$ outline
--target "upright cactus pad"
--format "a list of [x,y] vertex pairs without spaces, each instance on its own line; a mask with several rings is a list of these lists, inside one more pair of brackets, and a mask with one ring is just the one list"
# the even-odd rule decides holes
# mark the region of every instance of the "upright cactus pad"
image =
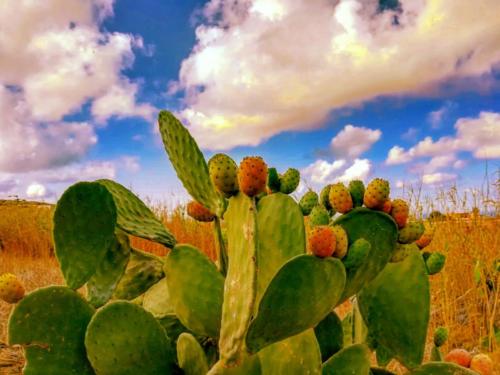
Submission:
[[345,284],[345,273],[344,268],[338,259],[330,258],[321,259],[310,255],[299,255],[286,263],[273,278],[260,302],[257,315],[250,325],[246,340],[247,348],[251,353],[255,353],[266,346],[278,341],[292,336],[317,325],[332,309],[337,303]]
[[112,196],[106,188],[100,184],[96,183],[80,182],[67,189],[58,202],[54,215],[54,234],[55,250],[63,275],[68,286],[73,289],[79,288],[90,279],[97,269],[114,240],[114,235],[117,218],[116,206]]
[[103,374],[138,375],[136,374],[152,375],[172,373],[175,367],[174,349],[164,330],[158,321],[150,314],[137,305],[124,301],[117,301],[109,304],[100,309],[93,317],[88,327],[85,339],[85,345],[88,357],[97,374]]
[[142,304],[143,308],[157,318],[160,319],[175,313],[174,307],[170,299],[170,295],[168,289],[167,279],[163,277],[158,283],[154,284],[151,288],[147,290],[144,296]]
[[436,362],[429,362],[415,369],[408,374],[411,375],[478,375],[476,372],[463,367],[452,363]]
[[320,347],[321,357],[323,362],[342,349],[344,340],[342,322],[335,312],[330,312],[314,329],[315,335]]
[[352,198],[354,208],[355,207],[361,207],[363,204],[363,200],[365,191],[365,187],[362,181],[360,180],[353,180],[349,182],[348,188]]
[[222,306],[224,282],[223,276],[219,273],[215,265],[207,256],[197,249],[189,245],[178,245],[168,254],[165,266],[169,296],[174,309],[182,324],[195,333],[201,335],[215,338],[219,336]]
[[362,344],[357,344],[348,347],[340,351],[327,360],[323,365],[322,375],[350,375],[354,374],[359,375],[370,375],[370,352],[367,346]]
[[206,375],[209,369],[207,358],[200,344],[196,341],[195,337],[188,333],[182,333],[177,340],[177,355],[179,367],[182,369],[185,375]]
[[9,343],[22,345],[25,350],[26,364],[23,374],[90,374],[94,373],[87,359],[84,344],[84,337],[88,324],[95,310],[76,292],[68,288],[59,286],[52,286],[39,289],[26,296],[14,309],[9,320]]

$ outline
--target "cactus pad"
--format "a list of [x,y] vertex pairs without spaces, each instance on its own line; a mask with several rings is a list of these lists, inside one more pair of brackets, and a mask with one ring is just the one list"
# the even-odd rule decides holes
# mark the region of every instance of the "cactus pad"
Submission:
[[353,210],[347,214],[340,217],[335,223],[342,226],[346,231],[351,244],[359,238],[363,238],[371,244],[370,254],[358,268],[349,270],[347,276],[346,286],[341,301],[342,301],[358,292],[365,284],[374,279],[377,275],[384,267],[390,259],[393,253],[397,236],[397,226],[393,219],[385,213],[374,211],[361,207]]
[[144,295],[143,303],[142,304],[143,308],[157,318],[160,319],[170,314],[175,314],[175,312],[169,296],[168,287],[166,278],[163,278],[157,283],[152,286]]
[[131,249],[130,259],[125,273],[118,284],[113,295],[114,298],[121,299],[131,300],[141,295],[142,294],[164,277],[163,267],[163,263],[161,259],[154,255],[137,250]]
[[123,375],[132,374],[150,375],[172,373],[175,367],[174,349],[164,330],[158,321],[149,313],[140,307],[127,301],[117,301],[109,304],[100,309],[93,317],[88,326],[85,338],[85,345],[88,357],[96,373],[109,375],[118,374]]
[[320,347],[321,353],[321,357],[323,362],[343,348],[343,329],[341,321],[335,312],[330,312],[314,329],[315,335]]
[[216,191],[210,179],[208,167],[203,155],[195,141],[184,126],[169,111],[161,111],[159,115],[159,125],[160,131],[166,151],[179,178],[190,195],[197,201],[219,216],[221,216],[225,207],[224,200]]
[[224,286],[224,278],[218,271],[214,263],[204,254],[199,250],[189,245],[176,245],[168,255],[165,265],[165,270],[170,300],[181,323],[196,334],[215,338],[219,336],[222,306]]
[[84,344],[85,331],[94,311],[93,307],[88,304],[78,293],[68,288],[59,286],[52,286],[40,289],[29,294],[16,306],[9,319],[9,343],[25,346],[25,355],[27,362],[23,373],[28,375],[41,374],[94,374],[86,356]]
[[371,334],[401,362],[407,367],[412,368],[419,365],[423,358],[430,311],[429,303],[430,299],[429,283],[424,262],[417,250],[400,263],[391,263],[369,284],[361,292],[358,296],[359,307]]
[[345,271],[343,265],[338,259],[330,258],[320,259],[311,255],[299,255],[284,264],[271,281],[261,300],[256,318],[252,322],[249,328],[246,342],[249,352],[254,353],[268,345],[292,336],[317,325],[332,309],[338,301],[345,284]]
[[67,189],[58,202],[54,215],[54,234],[55,250],[66,284],[73,289],[81,287],[96,271],[99,264],[114,241],[114,234],[117,218],[116,207],[112,196],[106,188],[98,183],[80,182]]
[[323,375],[350,375],[354,374],[359,375],[370,375],[370,352],[367,346],[363,344],[357,344],[345,348],[334,355],[325,362],[323,363],[322,372]]
[[178,337],[177,344],[177,357],[179,366],[185,375],[206,375],[209,369],[207,359],[202,347],[195,338],[195,337],[188,333],[183,333]]
[[110,192],[113,197],[117,212],[117,223],[118,227],[129,234],[163,244],[165,246],[171,248],[176,242],[173,236],[155,216],[152,212],[138,197],[125,187],[111,180],[104,179],[95,181],[103,186]]
[[477,375],[477,373],[473,371],[458,365],[452,363],[436,362],[430,362],[415,369],[408,374],[411,375]]
[[122,233],[117,233],[114,242],[99,265],[96,272],[87,283],[87,297],[90,303],[96,307],[102,306],[112,297],[113,293],[125,271],[130,257],[130,247],[128,237]]

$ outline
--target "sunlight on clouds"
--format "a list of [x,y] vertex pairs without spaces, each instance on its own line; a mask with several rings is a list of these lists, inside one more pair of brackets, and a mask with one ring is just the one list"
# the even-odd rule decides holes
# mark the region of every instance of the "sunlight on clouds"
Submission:
[[279,20],[283,17],[286,10],[281,1],[277,0],[255,0],[253,4],[250,9],[250,12],[254,12],[257,13],[264,18],[273,21]]

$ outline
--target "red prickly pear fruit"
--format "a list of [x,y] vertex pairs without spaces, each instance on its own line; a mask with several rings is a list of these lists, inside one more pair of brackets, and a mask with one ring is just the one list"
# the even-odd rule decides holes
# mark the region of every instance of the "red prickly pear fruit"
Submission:
[[219,153],[212,156],[208,163],[210,177],[214,185],[226,198],[236,194],[238,191],[237,170],[238,170],[236,163],[227,155]]
[[23,298],[25,293],[25,289],[23,285],[19,279],[14,275],[10,273],[6,273],[0,276],[0,298],[6,302],[12,304],[16,303]]
[[348,239],[347,234],[343,227],[339,225],[336,225],[332,226],[332,230],[333,229],[336,241],[336,245],[335,250],[333,256],[341,259],[345,257],[347,253],[348,249]]
[[366,207],[373,209],[382,210],[384,203],[389,197],[390,191],[390,187],[388,181],[378,178],[373,179],[365,189],[364,200],[363,200]]
[[332,207],[338,212],[344,214],[352,210],[353,207],[353,203],[351,195],[348,189],[342,183],[338,183],[332,185],[330,189],[329,196],[329,200]]
[[472,358],[471,354],[467,351],[463,349],[452,349],[445,357],[445,362],[451,362],[467,368],[469,367],[471,362]]
[[475,371],[479,373],[481,375],[492,375],[494,374],[493,363],[491,359],[488,355],[484,354],[476,354],[472,359],[470,365],[470,369]]
[[332,256],[335,250],[336,246],[336,239],[333,228],[329,226],[316,226],[311,230],[308,241],[310,251],[316,256],[322,258]]
[[382,211],[388,214],[390,214],[392,207],[392,203],[390,199],[387,199],[384,203],[382,209]]
[[421,249],[425,248],[426,247],[430,244],[432,240],[434,235],[434,231],[431,229],[426,229],[421,237],[415,241],[416,245]]
[[409,209],[408,205],[405,200],[399,199],[394,199],[392,202],[391,215],[394,219],[398,225],[399,229],[403,228],[406,224],[408,219],[409,213]]
[[245,157],[240,164],[238,172],[238,181],[241,191],[249,197],[253,197],[265,191],[268,174],[268,169],[266,164],[261,157]]
[[187,208],[187,212],[189,216],[198,221],[205,222],[210,222],[214,220],[216,216],[205,207],[203,205],[196,201],[192,201],[188,203]]

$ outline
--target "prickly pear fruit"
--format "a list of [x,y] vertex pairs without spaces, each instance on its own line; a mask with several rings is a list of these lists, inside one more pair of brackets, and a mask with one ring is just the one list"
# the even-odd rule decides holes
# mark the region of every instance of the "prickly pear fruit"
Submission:
[[277,168],[269,168],[268,171],[267,181],[267,185],[270,191],[274,193],[275,192],[279,192],[280,190],[280,180],[279,175],[276,169]]
[[266,164],[262,158],[257,156],[258,157],[246,157],[241,161],[238,172],[238,181],[240,189],[243,193],[250,197],[253,197],[265,191],[266,183],[268,175],[268,169]]
[[304,216],[305,216],[309,215],[314,207],[318,205],[319,199],[317,193],[311,190],[307,191],[302,197],[299,202],[299,205],[301,209]]
[[452,349],[445,357],[445,361],[454,363],[467,368],[469,367],[471,362],[472,358],[471,354],[467,351],[463,349]]
[[441,347],[446,341],[448,337],[448,329],[444,327],[437,327],[434,333],[434,345],[437,347]]
[[390,214],[392,207],[392,203],[390,199],[387,199],[384,203],[382,209],[382,211],[388,214]]
[[346,213],[352,210],[353,206],[353,202],[349,190],[342,183],[338,183],[331,186],[329,194],[329,198],[331,206],[338,212],[342,213]]
[[385,201],[389,198],[390,191],[390,187],[388,181],[380,178],[376,178],[370,182],[366,188],[364,196],[364,202],[365,206],[371,209],[382,209]]
[[346,269],[355,269],[360,266],[368,255],[371,249],[371,244],[366,239],[361,238],[357,240],[350,246],[346,256],[342,260]]
[[328,225],[328,224],[330,220],[329,214],[326,208],[321,205],[318,205],[312,208],[310,215],[309,213],[309,225],[312,227],[322,225]]
[[25,291],[24,287],[20,280],[14,275],[10,273],[6,273],[0,276],[0,298],[6,302],[12,304],[16,303],[24,297]]
[[339,225],[333,225],[332,228],[334,232],[336,240],[336,245],[335,250],[333,256],[341,259],[344,258],[347,253],[348,249],[348,239],[346,231]]
[[348,187],[352,198],[354,208],[355,207],[359,207],[363,205],[363,199],[365,191],[364,183],[360,180],[351,180]]
[[282,193],[289,194],[293,192],[298,187],[300,180],[300,173],[297,169],[291,168],[289,168],[285,173],[280,176],[280,190]]
[[400,229],[398,237],[398,241],[401,243],[407,244],[415,241],[421,237],[425,229],[423,223],[420,221],[415,221],[413,222],[409,222],[404,228]]
[[409,209],[408,205],[405,200],[399,199],[394,199],[392,202],[392,206],[390,214],[393,217],[397,224],[399,229],[404,228],[406,224],[408,219],[409,213]]
[[310,251],[315,255],[322,258],[332,256],[335,250],[336,244],[336,238],[332,227],[328,226],[316,226],[311,230],[308,241]]
[[493,367],[493,363],[491,359],[488,355],[484,354],[476,354],[472,359],[470,363],[470,369],[475,371],[479,373],[481,375],[493,375],[494,371]]
[[429,275],[433,275],[439,273],[443,268],[445,264],[446,256],[438,252],[433,252],[426,261],[426,265],[427,269]]
[[198,221],[205,222],[210,222],[214,220],[215,216],[213,213],[212,213],[205,207],[198,202],[196,201],[192,201],[188,203],[187,208],[187,212],[189,216]]
[[421,254],[424,260],[424,262],[426,262],[428,258],[429,258],[432,253],[427,251],[423,251]]
[[319,200],[321,205],[322,205],[328,210],[333,209],[330,203],[329,198],[329,193],[332,185],[330,184],[328,185],[327,185],[321,190],[320,194],[320,198]]
[[219,153],[212,156],[208,163],[210,177],[214,185],[226,198],[236,194],[238,191],[237,173],[238,169],[236,163],[227,155]]
[[434,235],[434,230],[430,228],[426,228],[423,235],[418,239],[415,242],[420,249],[422,249],[428,246],[432,240]]

